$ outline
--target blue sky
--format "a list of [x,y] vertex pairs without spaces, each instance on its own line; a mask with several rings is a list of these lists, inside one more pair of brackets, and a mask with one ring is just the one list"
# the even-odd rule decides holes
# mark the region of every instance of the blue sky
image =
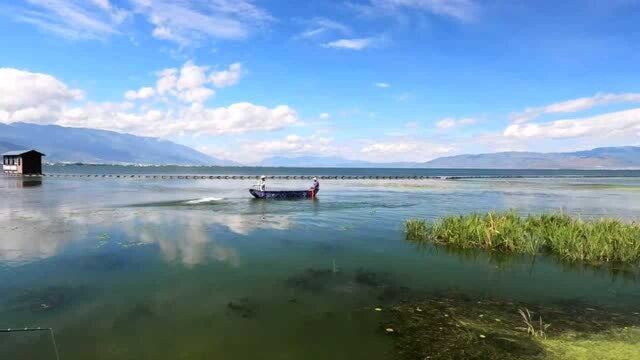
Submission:
[[563,151],[603,146],[640,145],[640,0],[524,1],[428,0],[370,0],[293,2],[280,0],[30,0],[0,4],[0,121],[8,123],[18,121],[98,128],[169,139],[220,157],[251,164],[271,155],[327,155],[374,161],[426,161],[438,156],[510,150]]

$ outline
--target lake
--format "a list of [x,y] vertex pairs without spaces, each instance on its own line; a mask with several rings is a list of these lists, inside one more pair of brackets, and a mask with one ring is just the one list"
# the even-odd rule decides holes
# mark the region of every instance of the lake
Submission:
[[[640,292],[635,273],[566,265],[550,258],[511,257],[507,262],[482,252],[458,253],[435,247],[417,247],[404,241],[402,224],[406,218],[428,218],[479,211],[513,209],[523,212],[561,211],[585,218],[608,216],[640,220],[640,173],[632,171],[615,172],[380,169],[339,169],[305,170],[216,168],[169,170],[159,168],[69,166],[45,168],[47,173],[101,173],[280,174],[453,176],[491,176],[485,179],[443,180],[323,180],[317,201],[263,201],[251,199],[247,190],[255,180],[186,180],[83,178],[26,178],[0,177],[0,230],[0,328],[53,327],[61,359],[396,359],[394,338],[381,330],[381,318],[375,307],[385,308],[412,296],[441,292],[536,303],[575,301],[626,311],[640,304]],[[0,359],[54,358],[50,338],[38,333],[0,333]],[[269,186],[277,188],[308,188],[309,180],[271,180]],[[513,173],[526,178],[493,178]]]

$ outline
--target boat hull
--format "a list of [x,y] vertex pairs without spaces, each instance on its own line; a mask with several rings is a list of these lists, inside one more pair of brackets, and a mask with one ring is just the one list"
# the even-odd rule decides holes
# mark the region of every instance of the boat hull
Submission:
[[262,191],[254,189],[249,189],[249,191],[255,198],[262,199],[280,199],[284,200],[299,199],[310,199],[315,197],[311,190],[282,191]]

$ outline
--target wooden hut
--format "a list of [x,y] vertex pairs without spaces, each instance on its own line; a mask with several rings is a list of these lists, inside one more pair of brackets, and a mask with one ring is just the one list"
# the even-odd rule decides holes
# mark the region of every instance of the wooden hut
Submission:
[[5,174],[26,175],[37,175],[42,174],[42,156],[47,156],[35,150],[19,150],[17,151],[12,151],[2,154],[3,160],[3,170]]

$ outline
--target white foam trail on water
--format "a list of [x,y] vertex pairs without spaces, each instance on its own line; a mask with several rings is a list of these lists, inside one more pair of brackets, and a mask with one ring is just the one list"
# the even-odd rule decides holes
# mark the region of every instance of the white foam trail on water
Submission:
[[204,197],[206,198],[202,198],[193,200],[185,201],[184,204],[202,204],[207,203],[220,201],[225,199],[224,198],[214,197]]

